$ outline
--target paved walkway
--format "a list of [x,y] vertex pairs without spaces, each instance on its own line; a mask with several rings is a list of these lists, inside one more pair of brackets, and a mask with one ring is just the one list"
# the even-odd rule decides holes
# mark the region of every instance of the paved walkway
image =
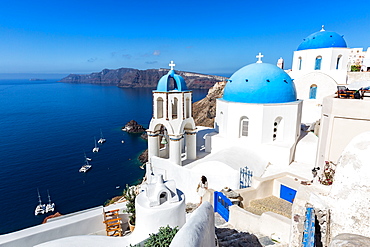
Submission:
[[260,215],[265,212],[273,212],[279,214],[288,218],[291,218],[292,210],[292,203],[289,202],[283,199],[273,196],[264,198],[250,201],[250,206],[245,209],[250,212],[255,214]]
[[219,247],[229,247],[227,246],[234,247],[232,246],[253,247],[273,246],[271,245],[277,246],[269,237],[258,234],[252,234],[247,232],[239,231],[227,222],[217,213],[215,213],[215,231],[218,239]]

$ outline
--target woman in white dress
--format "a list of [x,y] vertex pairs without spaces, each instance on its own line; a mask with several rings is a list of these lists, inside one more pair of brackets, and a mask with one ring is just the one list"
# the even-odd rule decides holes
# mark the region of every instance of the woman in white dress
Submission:
[[200,197],[200,204],[202,203],[202,199],[205,193],[208,188],[208,184],[207,179],[205,176],[202,176],[197,188],[197,192]]

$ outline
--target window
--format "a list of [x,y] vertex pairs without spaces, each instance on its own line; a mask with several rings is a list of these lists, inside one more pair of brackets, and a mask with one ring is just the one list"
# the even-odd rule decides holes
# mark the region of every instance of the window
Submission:
[[248,136],[249,120],[247,117],[242,117],[240,127],[240,137],[246,137]]
[[172,102],[172,119],[177,119],[178,112],[177,108],[178,110],[178,99],[175,97]]
[[302,68],[302,57],[299,57],[299,63],[298,70],[301,70]]
[[339,55],[337,58],[336,69],[338,70],[340,68],[340,64],[342,56],[343,55]]
[[317,86],[318,85],[314,84],[310,86],[309,97],[309,99],[316,99],[317,90]]
[[315,62],[315,68],[313,69],[317,70],[320,70],[321,68],[322,57],[321,56],[317,56]]
[[163,118],[163,100],[160,96],[158,99],[157,97],[157,118]]
[[273,141],[280,140],[284,139],[283,138],[283,132],[282,134],[283,129],[281,126],[279,129],[279,127],[282,123],[282,117],[277,117],[274,122],[273,131],[273,135],[272,137]]
[[186,100],[186,118],[189,118],[190,116],[190,100],[188,97]]

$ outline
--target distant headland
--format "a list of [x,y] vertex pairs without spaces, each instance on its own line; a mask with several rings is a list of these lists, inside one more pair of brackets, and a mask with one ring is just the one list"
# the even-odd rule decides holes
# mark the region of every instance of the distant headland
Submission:
[[[158,82],[161,77],[168,73],[169,69],[153,69],[141,70],[129,68],[120,68],[118,69],[105,69],[100,72],[97,72],[89,74],[71,74],[60,80],[60,82],[69,83],[81,83],[105,85],[113,85],[124,88],[156,88]],[[183,77],[185,80],[189,89],[209,89],[218,82],[226,81],[227,77],[212,75],[208,75],[190,72],[176,71],[176,73]]]

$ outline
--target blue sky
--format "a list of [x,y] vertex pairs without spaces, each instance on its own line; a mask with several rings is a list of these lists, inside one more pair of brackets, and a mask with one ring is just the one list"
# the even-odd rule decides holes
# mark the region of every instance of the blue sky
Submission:
[[333,1],[312,0],[308,1],[233,0],[229,1],[158,1],[152,0],[133,1],[119,0],[91,1],[68,0],[60,1],[26,0],[0,1],[0,73],[56,73],[60,74],[97,72],[105,68],[112,69],[123,67],[143,69],[168,67],[169,61],[174,60],[177,65],[174,69],[203,73],[227,75],[248,64],[256,61],[255,56],[260,52],[264,55],[263,62],[275,63],[279,57],[285,58],[285,68],[290,68],[293,52],[305,37],[321,29],[321,25],[325,25],[325,29],[343,35],[349,47],[362,47],[366,49],[370,44],[370,15],[359,2],[355,5],[345,0]]

